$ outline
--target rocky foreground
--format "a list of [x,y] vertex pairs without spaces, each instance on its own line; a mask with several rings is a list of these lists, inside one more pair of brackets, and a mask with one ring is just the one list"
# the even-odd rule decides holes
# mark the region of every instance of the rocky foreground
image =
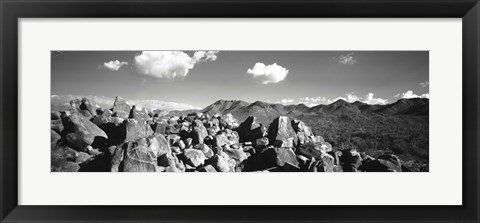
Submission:
[[352,149],[348,150],[335,149],[319,135],[315,136],[310,128],[300,120],[292,120],[286,116],[279,116],[272,121],[268,128],[258,123],[255,117],[250,116],[240,124],[231,114],[221,115],[210,115],[196,112],[183,116],[160,117],[145,110],[129,105],[125,99],[116,96],[113,108],[105,110],[93,107],[87,98],[70,101],[71,108],[66,111],[52,111],[51,120],[51,172],[99,171],[104,172],[243,172],[247,171],[280,172],[399,172],[408,170],[396,155],[388,153],[380,154],[375,158]]

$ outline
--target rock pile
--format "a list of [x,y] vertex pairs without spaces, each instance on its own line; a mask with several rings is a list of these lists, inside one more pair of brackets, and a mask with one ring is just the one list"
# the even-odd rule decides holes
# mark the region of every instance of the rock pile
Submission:
[[353,150],[339,150],[334,148],[320,136],[315,136],[310,127],[300,120],[292,120],[286,116],[279,116],[267,127],[261,124],[252,115],[240,124],[231,114],[212,116],[194,112],[185,116],[160,117],[145,110],[129,105],[125,99],[116,97],[113,107],[107,110],[94,109],[87,98],[71,100],[71,110],[51,113],[51,172],[64,171],[73,172],[77,171],[126,172],[237,172],[250,171],[273,172],[294,172],[298,171],[311,172],[357,172],[361,171],[372,172],[399,172],[405,170],[399,158],[392,154],[384,154],[375,158]]

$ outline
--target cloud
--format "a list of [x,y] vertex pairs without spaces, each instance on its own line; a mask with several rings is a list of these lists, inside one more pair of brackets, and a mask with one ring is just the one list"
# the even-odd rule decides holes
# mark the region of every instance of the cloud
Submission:
[[262,63],[259,62],[255,64],[253,68],[247,70],[247,73],[253,75],[253,78],[263,84],[277,83],[284,80],[286,77],[289,71],[283,67],[274,63],[275,64],[266,65]]
[[311,97],[313,98],[308,97],[300,98],[299,104],[300,103],[305,104],[307,106],[312,107],[321,104],[328,104],[332,103],[332,101],[325,98],[326,97],[322,97],[318,96],[320,97]]
[[388,103],[388,100],[386,99],[378,98],[374,98],[374,94],[373,93],[369,93],[364,97],[362,102],[368,104],[379,104],[383,105]]
[[282,99],[282,100],[275,102],[278,103],[285,105],[294,103],[295,100],[290,98],[285,98],[287,99]]
[[418,95],[412,92],[414,91],[410,90],[409,90],[403,93],[400,93],[394,96],[396,97],[405,98],[405,99],[416,98],[429,98],[429,93],[421,94],[423,95]]
[[310,107],[315,106],[321,104],[330,104],[340,99],[344,100],[350,103],[352,103],[358,101],[368,104],[372,105],[375,104],[379,104],[383,105],[388,103],[388,99],[376,98],[375,98],[373,93],[369,93],[363,97],[358,96],[356,95],[352,92],[353,93],[347,93],[345,96],[347,97],[339,97],[332,99],[328,99],[324,97],[317,97],[311,98],[307,97],[303,98],[300,98],[300,103],[302,103]]
[[429,86],[429,81],[427,81],[423,82],[419,83],[419,84],[421,87],[425,87]]
[[168,79],[185,78],[189,72],[197,63],[211,61],[216,61],[218,51],[197,51],[191,56],[184,52],[180,51],[144,51],[139,55],[135,56],[133,64],[135,75],[150,77],[158,79]]
[[117,71],[123,66],[128,65],[128,62],[116,60],[114,61],[104,62],[104,64],[100,67],[113,71]]
[[220,51],[196,51],[193,56],[193,59],[198,62],[215,61],[217,60],[217,56],[215,55]]
[[352,56],[354,55],[354,52],[350,52],[350,53],[343,55],[339,55],[341,56],[332,58],[338,61],[338,63],[346,65],[352,65],[357,63],[357,61],[356,57]]

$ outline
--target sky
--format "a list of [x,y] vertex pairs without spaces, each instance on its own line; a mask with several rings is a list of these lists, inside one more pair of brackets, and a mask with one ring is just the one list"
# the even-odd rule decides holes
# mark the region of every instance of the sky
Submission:
[[90,95],[112,97],[119,96],[132,100],[157,100],[187,104],[201,109],[219,100],[243,100],[249,102],[261,101],[273,103],[292,104],[304,103],[308,106],[331,103],[341,98],[350,102],[361,101],[370,104],[383,104],[392,103],[401,98],[409,98],[418,97],[429,98],[429,51],[51,51],[51,95]]

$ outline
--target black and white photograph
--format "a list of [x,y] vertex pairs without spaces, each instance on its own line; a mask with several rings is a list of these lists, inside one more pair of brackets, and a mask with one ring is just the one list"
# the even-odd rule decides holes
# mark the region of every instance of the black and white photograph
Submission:
[[236,51],[202,50],[91,51],[51,51],[51,94],[50,98],[51,120],[51,172],[272,172],[429,172],[429,51]]

